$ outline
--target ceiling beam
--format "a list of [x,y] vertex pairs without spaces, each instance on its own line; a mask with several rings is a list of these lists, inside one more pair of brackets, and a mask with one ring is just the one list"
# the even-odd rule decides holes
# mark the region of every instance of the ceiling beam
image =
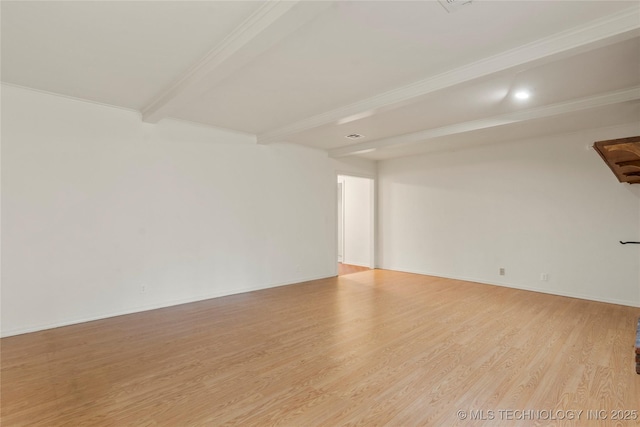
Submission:
[[361,117],[371,112],[385,111],[418,101],[421,96],[485,76],[553,56],[581,49],[600,47],[609,43],[617,42],[640,34],[640,21],[638,17],[640,6],[636,5],[623,11],[553,35],[505,52],[484,59],[363,100],[334,109],[258,135],[258,143],[264,144],[283,141],[289,136],[318,127],[345,121],[352,117]]
[[490,128],[519,122],[556,116],[564,114],[626,102],[640,100],[640,86],[639,86],[568,101],[514,112],[488,118],[458,123],[441,127],[429,129],[392,137],[354,144],[349,146],[328,150],[329,156],[334,158],[360,154],[387,147],[399,145],[419,143],[433,138]]
[[236,28],[219,44],[158,95],[146,106],[141,110],[143,121],[154,123],[179,111],[180,107],[189,103],[217,85],[225,78],[229,76],[274,45],[307,23],[332,5],[332,1],[310,2],[302,0],[266,0],[252,15]]

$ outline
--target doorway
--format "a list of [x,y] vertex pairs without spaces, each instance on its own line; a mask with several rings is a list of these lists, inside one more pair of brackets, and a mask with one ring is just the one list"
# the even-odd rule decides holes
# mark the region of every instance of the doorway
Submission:
[[337,195],[338,219],[337,224],[338,236],[337,240],[338,244],[338,275],[348,274],[374,268],[374,179],[345,175],[337,175]]

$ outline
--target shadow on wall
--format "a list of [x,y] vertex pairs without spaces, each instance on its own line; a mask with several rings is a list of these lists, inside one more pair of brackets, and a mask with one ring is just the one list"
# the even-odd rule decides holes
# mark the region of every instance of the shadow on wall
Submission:
[[640,202],[640,184],[624,184],[630,192],[636,196],[639,200]]

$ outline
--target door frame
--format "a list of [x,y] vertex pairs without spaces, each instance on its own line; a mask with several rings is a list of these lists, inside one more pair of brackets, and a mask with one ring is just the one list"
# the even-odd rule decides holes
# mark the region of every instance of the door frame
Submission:
[[[360,178],[368,179],[371,183],[370,188],[370,194],[371,208],[369,213],[370,223],[369,235],[371,244],[369,250],[369,259],[367,267],[374,269],[377,267],[377,258],[376,260],[377,249],[377,180],[375,176],[364,174],[360,174],[349,172],[336,171],[335,182],[337,183],[341,176]],[[337,203],[338,197],[338,185],[335,185],[335,191],[336,209],[335,207],[336,223],[335,231],[336,239],[336,255],[335,259],[338,260],[339,249],[338,245],[340,244],[338,224],[339,219],[339,215]],[[344,199],[346,192],[344,184],[342,187],[342,204],[344,212]],[[342,253],[344,261],[344,240],[342,241],[343,247]]]

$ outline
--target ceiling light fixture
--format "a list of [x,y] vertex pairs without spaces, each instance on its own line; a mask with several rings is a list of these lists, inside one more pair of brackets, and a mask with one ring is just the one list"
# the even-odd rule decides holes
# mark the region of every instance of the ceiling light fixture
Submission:
[[528,90],[519,90],[514,93],[514,97],[519,100],[525,100],[530,98],[531,94]]
[[355,140],[356,139],[362,138],[365,136],[360,134],[354,133],[352,134],[347,135],[344,137]]

